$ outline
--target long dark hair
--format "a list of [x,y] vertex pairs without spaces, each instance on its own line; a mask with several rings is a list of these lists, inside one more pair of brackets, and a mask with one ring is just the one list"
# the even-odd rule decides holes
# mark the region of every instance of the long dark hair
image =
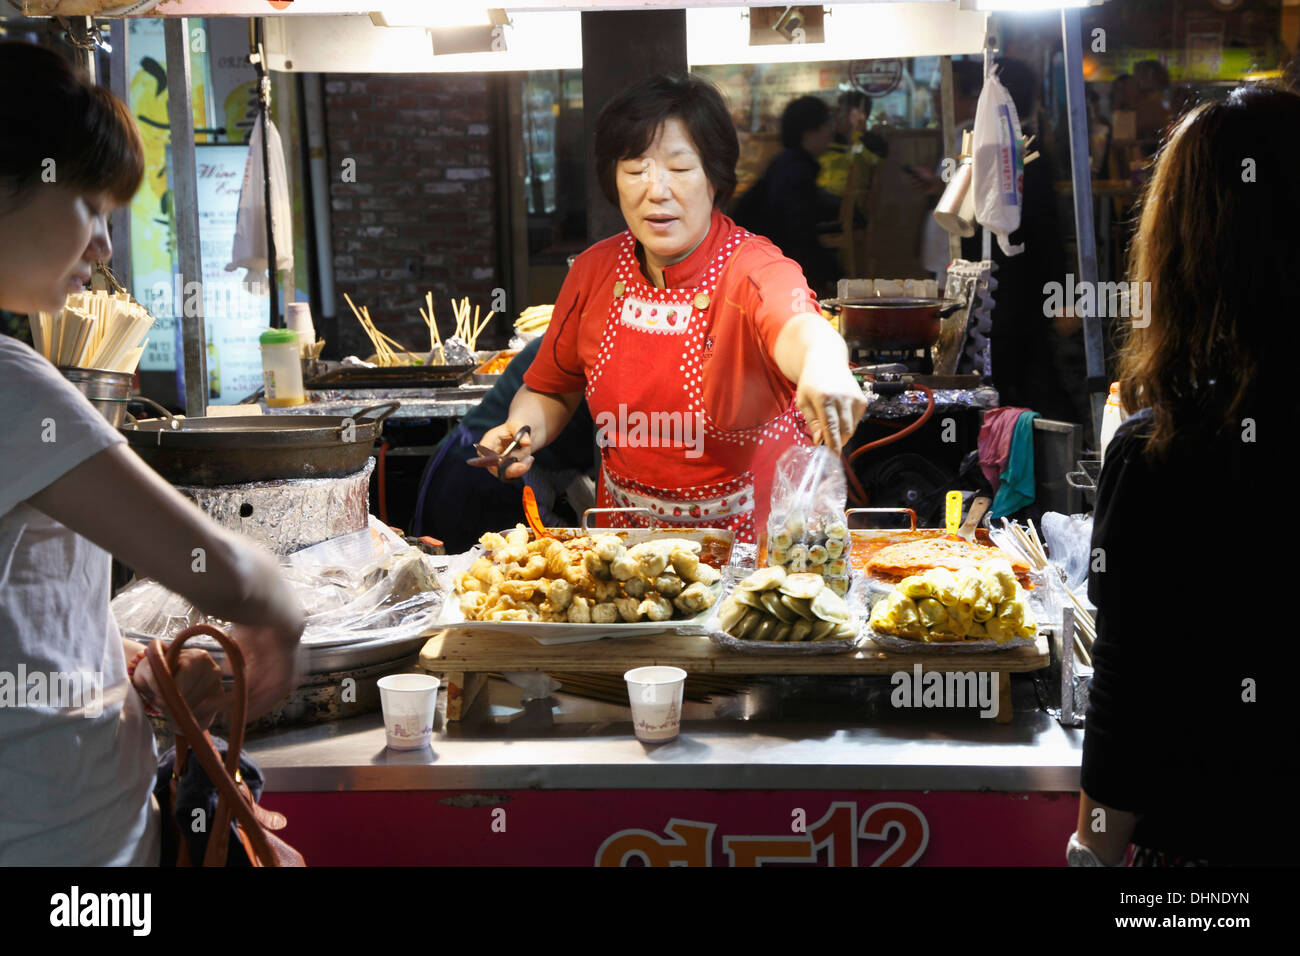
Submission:
[[1130,281],[1150,284],[1144,326],[1130,324],[1120,356],[1121,399],[1129,412],[1151,407],[1154,421],[1145,449],[1152,458],[1164,458],[1176,444],[1222,434],[1240,425],[1279,386],[1277,370],[1294,356],[1300,343],[1293,286],[1300,273],[1300,165],[1300,95],[1290,90],[1264,85],[1238,88],[1224,101],[1197,106],[1179,121],[1159,155],[1143,198],[1138,231],[1130,250]]
[[0,151],[0,204],[9,207],[22,204],[31,187],[50,181],[90,192],[105,192],[123,204],[139,189],[144,170],[144,151],[138,129],[125,104],[106,89],[96,86],[54,51],[23,42],[0,41],[0,128],[4,134],[4,144]]

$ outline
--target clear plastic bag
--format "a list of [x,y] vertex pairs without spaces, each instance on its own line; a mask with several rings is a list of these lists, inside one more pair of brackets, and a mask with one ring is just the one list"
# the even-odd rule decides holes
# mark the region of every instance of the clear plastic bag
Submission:
[[794,573],[806,572],[819,573],[837,594],[844,596],[849,589],[851,544],[845,511],[847,491],[842,465],[838,456],[823,446],[795,446],[783,453],[776,466],[767,530],[767,562],[769,566],[781,566]]
[[1024,245],[1011,245],[1009,235],[1020,227],[1023,198],[1023,161],[1020,123],[1012,97],[996,76],[988,76],[978,101],[973,137],[973,174],[972,187],[975,197],[976,221],[994,234],[1003,253],[1012,257],[1024,251]]
[[[371,516],[369,529],[323,542],[282,559],[281,572],[306,613],[302,644],[324,646],[375,641],[397,641],[420,635],[435,623],[447,591],[445,559],[435,559],[406,544]],[[211,623],[226,630],[231,624],[203,614],[186,599],[150,579],[140,579],[123,590],[110,604],[121,633],[136,639],[169,638],[195,623]]]

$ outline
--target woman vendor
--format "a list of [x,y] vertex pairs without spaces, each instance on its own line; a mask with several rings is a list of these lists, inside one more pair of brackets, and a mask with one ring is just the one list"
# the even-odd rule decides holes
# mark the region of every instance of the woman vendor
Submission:
[[[766,521],[775,461],[786,448],[815,441],[839,451],[865,410],[863,394],[850,372],[845,343],[824,319],[800,269],[768,240],[741,229],[719,211],[734,192],[738,142],[729,113],[717,88],[697,77],[655,76],[636,84],[611,101],[596,120],[595,166],[604,195],[619,206],[629,228],[578,255],[558,296],[551,325],[503,424],[485,433],[483,445],[502,452],[524,425],[530,429],[520,447],[535,452],[558,435],[584,396],[595,422],[602,460],[597,503],[603,507],[647,509],[656,524],[725,527],[750,542]],[[648,526],[653,520],[645,512],[610,515],[612,526]],[[518,477],[533,463],[531,455],[508,467],[503,477]]]

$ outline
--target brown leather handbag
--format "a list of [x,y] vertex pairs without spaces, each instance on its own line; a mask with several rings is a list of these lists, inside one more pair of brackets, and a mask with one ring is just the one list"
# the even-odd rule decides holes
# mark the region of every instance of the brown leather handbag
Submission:
[[[176,806],[176,788],[191,755],[197,759],[219,794],[202,866],[225,867],[230,841],[218,836],[230,832],[233,818],[236,834],[253,866],[277,867],[306,865],[302,854],[271,831],[283,829],[287,822],[283,815],[259,806],[239,774],[239,756],[242,750],[247,711],[247,692],[244,661],[239,646],[220,629],[201,623],[183,631],[165,648],[157,638],[146,648],[151,669],[163,699],[161,703],[176,728],[174,769],[171,780],[172,807]],[[233,673],[234,687],[229,744],[224,760],[207,732],[199,728],[196,718],[178,690],[173,673],[186,640],[203,633],[221,644]],[[180,839],[177,866],[192,866],[187,841]],[[174,818],[163,824],[175,826]]]

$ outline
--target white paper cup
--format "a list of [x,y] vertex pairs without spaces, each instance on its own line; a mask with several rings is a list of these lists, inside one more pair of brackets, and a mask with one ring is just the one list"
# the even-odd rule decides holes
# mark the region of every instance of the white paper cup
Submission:
[[430,746],[440,682],[436,677],[420,674],[400,674],[381,677],[378,682],[388,747],[399,750],[421,749]]
[[311,347],[316,342],[316,337],[309,303],[303,302],[292,302],[285,305],[285,327],[298,333],[300,347],[300,353]]
[[637,738],[648,743],[663,743],[674,739],[679,735],[684,683],[688,673],[680,668],[668,666],[648,666],[629,670],[624,676],[627,683],[634,727]]

